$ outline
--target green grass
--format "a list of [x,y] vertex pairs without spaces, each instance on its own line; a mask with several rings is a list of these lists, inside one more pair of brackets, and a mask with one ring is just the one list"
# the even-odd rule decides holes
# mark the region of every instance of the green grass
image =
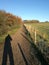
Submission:
[[[48,53],[48,49],[47,49],[49,46],[49,23],[43,23],[39,22],[41,23],[32,23],[28,24],[30,23],[25,24],[26,28],[28,29],[30,33],[34,43],[35,45],[35,29],[36,31],[36,45],[40,51],[44,54],[47,54]],[[32,47],[33,44],[31,44],[31,47]],[[30,38],[29,34],[28,37],[29,38]],[[31,48],[31,49],[32,49],[33,48]]]
[[[27,26],[31,26],[32,29],[30,29],[34,31],[35,28],[37,35],[37,41],[41,40],[40,36],[43,38],[41,39],[46,39],[48,44],[49,42],[49,23],[29,23],[31,24],[26,24]],[[34,38],[34,34],[31,30],[30,32],[32,37]]]

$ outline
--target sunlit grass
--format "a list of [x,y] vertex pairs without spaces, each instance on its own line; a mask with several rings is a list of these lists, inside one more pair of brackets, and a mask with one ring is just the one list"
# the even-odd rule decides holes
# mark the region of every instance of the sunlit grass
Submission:
[[[36,40],[38,41],[41,40],[40,36],[47,40],[47,43],[49,43],[49,23],[30,23],[30,24],[26,24],[26,26],[28,26],[29,29],[29,26],[32,26],[30,27],[31,30],[30,30],[31,35],[33,37],[33,39],[35,38],[35,34],[32,32],[33,29],[33,31],[36,30],[36,33],[37,35],[36,35],[36,38],[37,38]],[[41,35],[39,36],[39,35]]]

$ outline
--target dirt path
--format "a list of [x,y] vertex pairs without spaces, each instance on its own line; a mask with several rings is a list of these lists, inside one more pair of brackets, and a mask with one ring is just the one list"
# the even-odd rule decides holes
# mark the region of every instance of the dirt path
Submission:
[[[28,33],[23,25],[14,35],[11,36],[8,36],[8,38],[6,37],[5,41],[6,40],[4,44],[0,44],[0,65],[49,65],[44,58],[43,55],[42,55],[34,43],[33,43],[33,41],[31,41],[28,39],[28,36],[27,36]],[[10,61],[11,61],[11,64],[10,64]],[[10,41],[11,39],[12,41]],[[5,64],[7,62],[7,64]],[[30,39],[31,39],[31,36]],[[4,50],[4,53],[3,53]],[[9,38],[11,38],[9,39]],[[8,55],[6,56],[6,55]],[[8,56],[8,58],[7,57]],[[7,61],[5,62],[5,61]],[[32,45],[31,44],[32,44]],[[7,58],[7,59],[6,58]]]
[[[25,63],[20,50],[18,46],[18,44],[21,46],[21,48],[29,64],[29,65],[31,65],[30,62],[31,59],[30,59],[30,43],[27,41],[28,40],[23,37],[23,35],[27,37],[24,32],[25,31],[23,27],[13,36],[13,41],[12,41],[12,49],[13,49],[14,61],[15,61],[15,65],[27,65]],[[22,34],[24,34],[22,35]]]
[[[11,41],[11,48],[12,48],[13,60],[14,60],[14,65],[26,65],[26,59],[27,59],[28,65],[31,65],[31,56],[30,56],[30,42],[26,39],[27,37],[25,33],[25,30],[24,27],[21,27],[13,36],[10,37],[12,38],[12,41]],[[0,51],[0,65],[2,65],[2,59],[3,59],[3,49],[4,49],[4,45],[1,46],[0,50],[2,50],[2,51]],[[11,65],[9,64],[9,61],[7,61],[7,65]],[[19,46],[21,47],[22,50],[22,52],[20,50]],[[22,52],[23,52],[24,55],[22,56]],[[24,59],[24,56],[25,56],[25,59]],[[23,35],[25,35],[23,36]],[[9,60],[9,58],[8,59]],[[25,36],[25,37],[24,36]],[[25,37],[26,37],[26,38]]]
[[[45,59],[44,58],[42,54],[38,49],[34,43],[33,44],[33,40],[31,41],[29,40],[27,35],[28,33],[25,27],[23,25],[15,34],[11,36],[7,36],[5,40],[6,40],[4,44],[0,44],[0,65],[45,65],[49,65]],[[29,36],[31,40],[31,35],[29,35]],[[3,52],[4,50],[4,54]],[[8,55],[8,59],[7,57]],[[8,38],[7,39],[7,37],[8,37]],[[9,40],[9,38],[10,38],[10,39]],[[11,40],[13,41],[10,41]],[[32,45],[31,46],[31,44],[32,44]],[[6,62],[5,63],[5,61],[6,61]],[[6,63],[7,61],[7,64]],[[10,63],[11,63],[12,64],[10,64]]]

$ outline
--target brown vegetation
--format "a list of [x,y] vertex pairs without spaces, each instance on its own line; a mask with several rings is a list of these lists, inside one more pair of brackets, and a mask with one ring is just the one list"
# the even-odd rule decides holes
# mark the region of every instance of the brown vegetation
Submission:
[[12,15],[13,14],[7,13],[4,11],[0,11],[0,35],[7,33],[7,32],[13,28],[17,27],[22,23],[22,19],[20,17]]

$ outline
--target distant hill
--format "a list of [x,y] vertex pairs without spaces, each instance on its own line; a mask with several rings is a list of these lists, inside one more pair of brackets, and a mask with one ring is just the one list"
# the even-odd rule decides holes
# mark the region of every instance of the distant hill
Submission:
[[24,20],[24,23],[39,23],[39,21],[37,20]]
[[10,13],[8,13],[4,11],[1,11],[0,9],[0,35],[7,33],[7,32],[13,28],[15,28],[15,27],[20,25],[21,23],[22,25],[22,19],[21,18]]

